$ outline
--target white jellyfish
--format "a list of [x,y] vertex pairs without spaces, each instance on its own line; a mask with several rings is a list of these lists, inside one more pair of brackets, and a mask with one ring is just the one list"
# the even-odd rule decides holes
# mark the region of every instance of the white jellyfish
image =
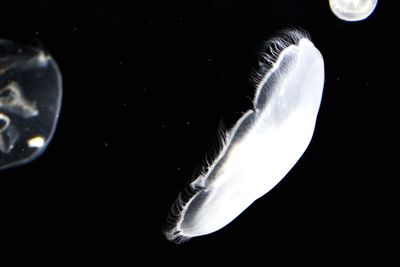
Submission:
[[194,180],[187,187],[179,196],[171,210],[168,219],[168,226],[165,234],[168,239],[177,242],[181,242],[192,237],[209,234],[222,228],[233,220],[256,200],[272,189],[291,169],[299,159],[307,147],[312,137],[322,96],[324,80],[324,64],[322,56],[304,32],[291,30],[282,33],[276,38],[271,40],[260,64],[260,68],[257,72],[257,86],[252,109],[244,113],[232,129],[224,134],[222,140],[222,149],[212,163],[205,167],[204,171]]
[[370,16],[373,12],[377,4],[377,0],[329,0],[329,4],[332,11],[337,17],[343,20],[348,21],[358,21],[363,20]]

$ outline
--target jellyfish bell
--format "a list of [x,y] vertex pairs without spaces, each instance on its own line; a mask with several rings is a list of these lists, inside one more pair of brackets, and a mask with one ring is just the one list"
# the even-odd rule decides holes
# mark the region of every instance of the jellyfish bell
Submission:
[[62,91],[61,74],[57,65],[52,57],[41,49],[17,44],[13,42],[0,39],[0,169],[3,169],[27,163],[33,160],[43,153],[47,147],[54,133],[60,111]]
[[377,4],[377,0],[329,0],[329,4],[332,11],[336,16],[342,20],[347,21],[360,21],[365,19],[371,15],[374,11]]
[[280,182],[296,163],[304,152],[311,140],[313,133],[322,96],[324,80],[324,64],[322,56],[304,32],[290,30],[283,33],[274,39],[270,41],[260,65],[260,70],[255,74],[257,86],[252,109],[245,112],[232,129],[223,135],[222,148],[213,162],[194,180],[189,185],[179,196],[172,208],[168,219],[169,225],[165,233],[168,239],[176,242],[180,242],[196,236],[204,235],[217,231],[232,221],[256,200],[264,195]]

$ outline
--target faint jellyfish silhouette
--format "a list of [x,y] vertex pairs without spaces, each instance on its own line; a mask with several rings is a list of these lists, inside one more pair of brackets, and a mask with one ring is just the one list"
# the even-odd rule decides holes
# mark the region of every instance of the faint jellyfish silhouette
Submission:
[[15,43],[10,41],[0,39],[0,169],[7,168],[30,162],[43,153],[48,145],[54,133],[60,110],[62,93],[62,84],[60,71],[56,63],[49,54],[40,49],[21,45]]
[[329,4],[332,11],[337,17],[343,20],[348,21],[358,21],[363,20],[370,16],[373,12],[377,4],[377,0],[329,0]]
[[260,63],[260,69],[254,74],[257,86],[252,109],[247,111],[237,122],[233,128],[222,135],[221,140],[222,147],[213,161],[207,160],[207,165],[202,172],[187,187],[179,196],[171,210],[168,219],[168,225],[165,234],[168,239],[176,242],[180,242],[193,237],[208,234],[216,231],[228,224],[256,200],[272,189],[293,167],[306,149],[312,137],[323,92],[324,76],[324,64],[322,56],[304,32],[292,30],[283,33],[268,43],[268,47]]

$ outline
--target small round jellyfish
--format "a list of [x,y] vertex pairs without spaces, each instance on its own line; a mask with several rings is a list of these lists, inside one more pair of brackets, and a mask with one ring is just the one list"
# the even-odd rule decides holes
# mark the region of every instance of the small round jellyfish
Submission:
[[373,12],[377,4],[377,0],[329,0],[330,7],[333,13],[339,18],[346,21],[358,21],[363,20],[370,16]]
[[169,226],[165,233],[168,239],[176,242],[180,242],[196,236],[204,235],[217,231],[232,221],[256,200],[268,192],[283,179],[303,154],[311,140],[315,125],[323,92],[324,76],[324,62],[321,54],[309,39],[305,33],[293,30],[289,30],[270,41],[260,65],[260,69],[255,75],[257,86],[252,109],[244,113],[231,130],[222,135],[222,148],[215,160],[206,166],[201,174],[188,185],[185,191],[181,193],[172,208],[168,220]]
[[0,39],[0,169],[7,168],[30,162],[43,153],[48,145],[54,133],[60,111],[62,92],[62,86],[61,75],[58,66],[51,56],[42,50],[37,48],[20,45],[10,41]]

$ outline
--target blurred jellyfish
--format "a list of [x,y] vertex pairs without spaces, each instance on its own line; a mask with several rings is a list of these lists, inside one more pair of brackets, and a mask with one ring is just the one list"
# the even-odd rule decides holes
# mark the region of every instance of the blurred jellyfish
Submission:
[[299,159],[307,147],[312,137],[322,96],[324,80],[324,64],[322,56],[304,32],[292,30],[281,33],[277,38],[271,40],[260,64],[260,68],[255,75],[257,87],[253,103],[253,109],[245,112],[232,129],[224,134],[222,140],[222,149],[212,163],[205,167],[203,172],[195,179],[187,187],[179,196],[171,210],[168,219],[168,226],[165,234],[168,239],[176,242],[180,242],[192,237],[209,234],[222,228],[233,220],[250,205],[273,188],[291,169]]
[[61,75],[57,65],[50,55],[39,49],[20,45],[6,40],[0,40],[0,169],[6,168],[26,163],[38,157],[46,148],[54,133],[60,110],[62,92]]
[[346,21],[358,21],[363,20],[370,16],[373,12],[377,4],[377,0],[329,0],[330,7],[333,13],[339,18]]

